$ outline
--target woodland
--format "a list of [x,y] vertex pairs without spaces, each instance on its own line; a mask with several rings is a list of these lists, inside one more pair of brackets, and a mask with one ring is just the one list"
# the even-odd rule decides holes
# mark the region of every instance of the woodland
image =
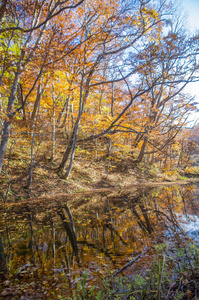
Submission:
[[[116,188],[120,190],[133,183],[153,186],[154,182],[185,180],[184,175],[192,173],[191,160],[198,150],[198,126],[189,130],[189,116],[198,108],[194,97],[186,92],[186,86],[199,80],[198,69],[199,37],[198,32],[190,32],[183,10],[176,1],[162,0],[22,0],[0,0],[0,7],[0,201],[4,211],[6,203],[29,203],[30,199],[54,200],[64,199],[64,195]],[[5,254],[0,230],[0,273],[5,271]],[[64,214],[59,212],[58,214],[64,223]],[[70,212],[67,208],[68,219],[72,220]]]
[[18,151],[21,155],[15,159],[15,170],[20,174],[28,168],[28,185],[32,183],[34,167],[46,156],[51,163],[55,160],[57,174],[62,178],[68,178],[72,169],[75,156],[88,157],[92,160],[103,158],[111,164],[124,158],[134,165],[144,161],[148,164],[156,163],[165,168],[168,164],[178,166],[186,164],[187,156],[193,146],[191,142],[186,140],[182,132],[188,116],[195,107],[194,98],[183,91],[190,82],[198,81],[198,35],[190,33],[184,26],[185,20],[180,13],[180,8],[167,1],[87,1],[18,1],[6,0],[1,3],[0,11],[1,27],[0,31],[1,57],[1,75],[0,79],[1,93],[0,113],[1,123],[0,172],[8,172],[11,180],[13,172],[6,169],[9,153]]

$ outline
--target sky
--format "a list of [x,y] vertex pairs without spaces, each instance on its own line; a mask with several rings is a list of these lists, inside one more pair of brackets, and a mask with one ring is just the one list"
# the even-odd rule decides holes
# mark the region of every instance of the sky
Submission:
[[189,23],[192,30],[196,30],[199,29],[199,0],[180,0],[181,4],[184,9],[184,10],[188,15],[188,23]]
[[[195,32],[197,29],[199,32],[199,0],[180,0],[182,7],[187,15],[187,22],[186,27],[188,27],[191,31]],[[196,102],[198,102],[198,109],[199,107],[199,83],[193,83],[189,84],[186,90],[187,92],[191,93],[192,96],[196,95],[196,99],[195,97]],[[199,123],[199,112],[197,112],[193,114],[192,115],[189,119],[191,121],[190,126],[193,126],[196,120],[198,119],[197,123]]]

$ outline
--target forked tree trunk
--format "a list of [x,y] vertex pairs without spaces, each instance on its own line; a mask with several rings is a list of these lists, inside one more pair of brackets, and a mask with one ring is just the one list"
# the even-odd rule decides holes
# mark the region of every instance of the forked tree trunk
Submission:
[[[68,144],[67,148],[65,152],[62,160],[59,167],[59,172],[63,172],[64,169],[67,162],[70,156],[70,160],[69,165],[67,170],[64,175],[63,173],[62,176],[63,178],[67,178],[69,176],[72,166],[72,165],[74,158],[76,146],[78,131],[81,118],[82,112],[81,112],[78,117],[76,121],[75,125],[70,138]],[[70,155],[71,153],[71,157]]]
[[74,223],[72,215],[68,206],[66,204],[64,208],[67,214],[68,218],[66,217],[65,213],[64,213],[62,208],[59,209],[58,212],[59,215],[62,220],[63,224],[65,230],[67,235],[68,235],[70,242],[74,252],[77,259],[77,262],[80,267],[81,265],[79,254],[79,252],[76,235]]
[[[61,163],[60,164],[59,169],[58,169],[60,173],[62,173],[70,156],[70,160],[69,165],[67,170],[64,175],[63,173],[61,176],[63,178],[67,178],[69,175],[71,171],[75,153],[77,138],[79,126],[83,111],[83,104],[86,98],[86,95],[88,95],[88,90],[83,97],[83,93],[84,75],[84,70],[83,68],[82,75],[80,89],[79,109],[78,116],[76,120],[75,125],[72,132],[71,136],[69,140],[67,148],[65,152]],[[71,157],[70,155],[71,152]],[[83,98],[84,96],[84,100]]]
[[75,135],[75,130],[76,126],[74,126],[73,130],[68,143],[67,148],[64,154],[61,162],[59,166],[58,171],[61,172],[63,171],[67,161],[71,152],[72,146],[73,148],[73,143]]

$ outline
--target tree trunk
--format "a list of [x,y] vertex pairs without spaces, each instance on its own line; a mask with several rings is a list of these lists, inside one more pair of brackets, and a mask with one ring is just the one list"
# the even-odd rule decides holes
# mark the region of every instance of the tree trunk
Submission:
[[8,140],[10,133],[10,129],[11,125],[10,121],[4,121],[4,123],[2,133],[2,138],[0,148],[0,174],[2,170],[3,162],[7,146]]
[[144,152],[146,147],[147,141],[147,140],[145,137],[144,139],[139,155],[137,161],[139,163],[143,160],[144,156]]
[[7,270],[6,265],[5,255],[3,245],[1,234],[1,231],[0,233],[0,280],[4,280],[6,275]]
[[[74,159],[76,145],[78,132],[80,122],[82,113],[78,116],[78,117],[75,124],[73,131],[69,140],[67,148],[65,152],[61,163],[59,167],[59,172],[61,172],[63,171],[71,153],[70,162],[67,170],[65,174],[61,176],[64,178],[67,178],[69,175],[72,168],[72,164]],[[72,150],[72,154],[71,152]]]
[[8,0],[4,0],[0,2],[2,2],[0,9],[0,23],[6,11],[6,7]]
[[24,100],[22,87],[21,83],[19,83],[17,89],[18,104],[21,108],[22,106],[23,114],[23,120],[26,120],[26,116],[25,109]]
[[[30,173],[28,183],[26,187],[27,188],[32,184],[33,176],[34,161],[35,159],[36,154],[34,155],[35,136],[36,133],[35,132],[37,128],[37,123],[39,115],[40,105],[40,100],[41,98],[39,95],[38,100],[39,98],[36,108],[37,110],[38,108],[37,113],[36,119],[34,122],[33,120],[32,136],[31,153],[31,160]],[[40,93],[38,94],[40,95]],[[36,114],[36,111],[35,112]]]
[[55,245],[56,241],[56,237],[55,224],[56,223],[52,222],[52,235],[53,245],[52,249],[53,257],[53,275],[55,275],[56,257],[56,243]]
[[59,126],[60,123],[63,116],[65,115],[64,119],[61,125],[61,129],[65,124],[66,120],[68,116],[69,101],[70,99],[71,98],[67,97],[63,108],[59,115],[58,119],[57,120],[57,125]]
[[107,179],[109,174],[110,168],[110,159],[111,153],[112,143],[111,139],[109,139],[108,154],[108,159],[107,172],[106,179]]
[[115,101],[114,96],[114,83],[112,83],[112,93],[111,106],[111,116],[114,117],[114,99]]
[[54,83],[53,85],[53,91],[52,95],[53,105],[53,113],[52,120],[53,118],[52,134],[52,153],[51,160],[53,161],[55,153],[55,139],[56,133],[55,114],[55,100],[54,87]]
[[81,265],[79,254],[79,250],[78,248],[76,234],[73,220],[72,215],[70,211],[70,210],[66,204],[65,209],[65,210],[68,216],[68,219],[65,215],[62,209],[60,208],[58,211],[58,213],[60,217],[62,220],[64,228],[68,236],[72,247],[74,252],[77,259],[77,262],[80,267]]
[[75,134],[75,127],[77,126],[74,126],[73,130],[68,143],[67,148],[65,152],[61,162],[58,169],[59,172],[62,172],[69,157],[73,144],[73,142]]
[[2,133],[2,137],[0,147],[0,174],[1,174],[3,163],[4,158],[6,150],[9,137],[10,133],[11,124],[11,120],[13,117],[13,107],[17,91],[18,81],[19,83],[20,74],[18,71],[15,76],[15,78],[12,87],[9,99],[6,118],[4,122]]
[[72,165],[74,160],[76,145],[78,132],[79,126],[79,124],[76,128],[75,134],[73,142],[72,152],[71,155],[69,165],[65,174],[64,173],[64,178],[68,178],[72,169]]
[[32,263],[35,267],[36,264],[35,263],[35,248],[34,243],[35,245],[35,239],[33,229],[32,214],[31,212],[29,216],[30,233],[31,238],[30,243],[30,245],[32,257],[31,261],[32,259]]
[[26,188],[30,186],[32,184],[33,176],[34,159],[34,149],[35,133],[35,124],[33,124],[33,130],[32,137],[31,152],[31,162],[30,173],[28,183],[26,187]]
[[62,161],[59,167],[59,172],[61,172],[64,170],[65,166],[70,154],[71,153],[70,161],[69,166],[65,174],[61,176],[66,179],[69,175],[70,174],[74,158],[76,146],[77,137],[78,133],[79,126],[83,111],[83,104],[86,98],[86,95],[88,95],[88,91],[87,90],[83,100],[83,92],[84,74],[84,69],[83,69],[81,81],[80,90],[79,109],[78,116],[76,120],[75,125],[73,129],[72,134],[68,143],[68,145],[63,157]]
[[31,117],[32,121],[34,121],[38,107],[40,103],[41,98],[43,93],[43,89],[41,85],[39,83],[37,90],[37,94],[36,99],[34,105],[33,111]]

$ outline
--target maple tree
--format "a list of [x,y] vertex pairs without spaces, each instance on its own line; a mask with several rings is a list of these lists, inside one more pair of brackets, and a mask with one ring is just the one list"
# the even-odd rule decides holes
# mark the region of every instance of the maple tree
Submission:
[[120,159],[122,155],[133,159],[134,164],[146,159],[150,162],[166,160],[175,147],[176,138],[186,122],[187,115],[195,106],[190,96],[183,94],[184,87],[190,82],[197,80],[197,59],[198,39],[197,35],[192,36],[180,27],[178,20],[173,17],[172,22],[167,16],[172,14],[171,4],[148,1],[129,1],[117,2],[79,1],[75,2],[65,1],[3,1],[1,9],[1,29],[0,33],[1,43],[1,87],[2,101],[1,110],[2,122],[0,154],[0,170],[2,167],[10,132],[24,138],[31,149],[31,170],[33,170],[38,153],[50,152],[50,158],[53,163],[58,144],[66,145],[57,169],[60,176],[66,178],[70,175],[77,147],[91,143],[95,143],[95,153],[79,148],[82,155],[96,156],[105,150],[99,148],[101,143],[107,144],[109,171],[111,160]]
[[[104,192],[93,197],[75,196],[76,191],[83,192],[87,189],[104,188],[110,187],[113,176],[115,185],[120,190],[135,179],[138,186],[146,175],[149,185],[162,168],[162,180],[180,179],[190,165],[191,155],[196,152],[198,127],[194,136],[185,128],[188,116],[197,107],[192,97],[183,91],[190,82],[198,81],[198,34],[191,35],[180,24],[180,20],[170,1],[134,0],[115,1],[67,0],[1,0],[0,5],[0,132],[1,137],[0,152],[0,172],[2,172],[0,233],[0,279],[10,278],[9,289],[5,288],[5,297],[13,294],[19,287],[11,273],[17,274],[16,278],[20,277],[20,283],[29,284],[28,296],[37,289],[49,297],[59,289],[64,295],[79,283],[77,277],[84,267],[88,270],[91,282],[95,283],[103,273],[108,276],[107,266],[117,269],[124,265],[127,256],[142,252],[146,243],[151,247],[155,239],[161,238],[168,225],[176,232],[176,215],[186,213],[185,202],[193,204],[188,198],[193,199],[192,188],[187,186],[185,193],[177,187],[168,187],[158,190],[135,191],[135,195],[110,195]],[[75,164],[72,180],[67,180]],[[152,261],[146,258],[144,263],[147,267]],[[24,256],[29,263],[24,265]],[[182,173],[175,174],[179,168]],[[18,203],[10,204],[13,199]],[[68,202],[70,192],[72,200]],[[92,268],[96,274],[94,278]],[[134,171],[136,176],[131,176]]]
[[[4,55],[3,60],[3,71],[1,76],[2,80],[6,80],[5,73],[9,69],[9,74],[12,74],[12,80],[10,80],[6,96],[8,99],[8,104],[6,110],[6,118],[3,125],[2,134],[2,138],[0,148],[0,169],[1,171],[9,135],[10,133],[11,121],[16,112],[22,109],[24,109],[28,98],[34,89],[44,70],[50,62],[52,65],[52,51],[53,53],[53,61],[56,61],[58,55],[67,55],[72,49],[69,50],[68,47],[71,42],[71,35],[68,42],[67,38],[69,33],[65,34],[64,35],[62,23],[60,23],[57,27],[55,18],[58,16],[68,19],[67,30],[69,31],[71,27],[69,18],[71,15],[69,11],[82,3],[83,1],[71,4],[67,1],[62,2],[58,1],[54,3],[51,1],[14,1],[9,3],[8,12],[13,12],[8,16],[5,11],[1,23],[1,31],[4,39],[4,35],[8,36],[9,42]],[[14,105],[18,86],[25,72],[32,70],[34,75],[32,84],[23,101],[23,104],[15,110]],[[61,45],[59,53],[55,54],[53,42],[57,42]],[[14,51],[14,60],[10,61],[7,53],[12,54]],[[8,26],[9,22],[13,26]],[[75,48],[74,43],[71,48]],[[33,69],[33,65],[38,66]],[[65,39],[63,41],[63,34]],[[6,5],[6,3],[1,5]]]
[[[81,192],[86,188],[107,188],[112,174],[119,189],[131,181],[130,173],[126,172],[125,183],[122,176],[126,169],[137,172],[136,183],[140,183],[147,174],[149,180],[159,171],[157,164],[164,170],[164,179],[169,181],[174,170],[178,169],[185,172],[190,163],[191,155],[196,149],[197,139],[184,129],[188,116],[195,108],[194,99],[183,90],[191,82],[198,81],[198,34],[191,35],[182,27],[170,1],[134,0],[117,1],[65,0],[1,0],[0,5],[0,129],[1,133],[0,156],[0,171],[3,179],[0,194],[2,200],[0,224],[0,276],[3,280],[13,272],[24,282],[30,283],[29,294],[34,290],[34,284],[49,297],[56,292],[55,286],[63,292],[70,290],[83,268],[93,269],[99,279],[98,271],[108,275],[107,264],[117,270],[124,265],[127,255],[143,251],[145,244],[152,245],[155,237],[161,238],[168,223],[176,231],[175,212],[183,214],[188,195],[192,188],[186,187],[185,194],[177,188],[167,187],[158,192],[152,191],[154,197],[151,201],[151,191],[137,192],[131,197],[103,194],[81,199],[72,195],[72,200],[68,202],[68,193],[79,191],[78,180],[82,180]],[[90,167],[93,162],[102,174],[101,181],[93,180]],[[3,291],[10,296],[16,287],[10,276],[10,290]],[[70,175],[76,157],[77,159],[72,177],[75,183],[70,188]],[[18,205],[12,205],[9,200],[15,199]],[[63,199],[68,205],[59,205]],[[42,167],[34,172],[41,162]],[[24,265],[24,256],[29,263]],[[145,172],[147,165],[153,166]],[[91,276],[91,282],[98,281]],[[55,193],[61,189],[59,197]],[[181,178],[179,172],[175,178]]]
[[[102,23],[102,28],[100,31],[100,35],[101,39],[99,44],[96,44],[96,36],[94,41],[91,39],[85,44],[84,53],[83,73],[80,85],[80,92],[79,113],[65,153],[59,167],[59,171],[63,171],[67,161],[70,158],[69,166],[64,176],[65,177],[69,176],[74,156],[76,145],[78,129],[83,112],[83,108],[84,107],[90,92],[91,95],[101,84],[105,89],[108,84],[112,84],[112,94],[113,92],[113,83],[121,81],[138,71],[136,66],[129,67],[125,75],[121,74],[120,67],[125,71],[126,65],[124,59],[122,66],[120,59],[122,54],[125,55],[127,48],[134,47],[147,35],[148,31],[159,22],[157,15],[154,10],[147,11],[142,2],[137,8],[129,6],[127,8],[119,7],[115,13],[115,5],[113,12],[108,12],[116,15],[111,16],[108,20],[105,17],[105,23],[106,27],[104,27],[104,23]],[[87,54],[90,50],[90,41],[92,47],[94,46],[95,51],[91,51],[92,55],[90,58]],[[89,24],[85,34],[87,35],[87,31],[92,32],[91,24]],[[110,79],[110,74],[114,70],[116,75]],[[112,96],[111,114],[113,117],[113,98]],[[100,92],[100,102],[103,94],[102,89]],[[101,102],[99,105],[99,112],[101,115]],[[85,17],[89,18],[90,16],[85,11]],[[148,23],[145,27],[145,19],[147,19]],[[136,16],[139,11],[141,11],[140,15]],[[90,59],[92,59],[92,63],[88,63]],[[108,9],[110,10],[110,5],[107,5]],[[111,24],[109,26],[109,20],[111,20]],[[88,73],[84,75],[84,70]],[[93,26],[97,27],[96,22]],[[108,11],[104,10],[106,14],[106,16]],[[98,71],[101,69],[103,70],[102,72]],[[145,16],[142,15],[144,11]]]
[[[170,31],[165,33],[161,28],[150,37],[150,41],[142,53],[139,53],[137,57],[140,64],[139,77],[142,90],[140,88],[140,96],[137,88],[132,92],[130,88],[131,83],[126,82],[131,101],[124,108],[120,115],[112,121],[109,127],[100,134],[91,136],[91,139],[107,133],[113,134],[120,131],[120,127],[122,133],[133,133],[135,137],[133,144],[136,153],[136,148],[140,146],[140,141],[142,144],[136,161],[139,162],[143,159],[147,142],[151,149],[146,153],[160,153],[176,136],[186,122],[187,112],[194,108],[193,98],[186,94],[183,94],[183,90],[188,83],[197,80],[196,73],[198,68],[197,63],[197,47],[198,42],[188,36],[185,44],[181,42],[186,40],[186,33],[179,28],[172,26],[179,32],[174,32]],[[128,111],[124,119],[123,114]],[[134,59],[132,54],[131,63],[133,64],[132,59]],[[130,107],[134,105],[133,109]]]

